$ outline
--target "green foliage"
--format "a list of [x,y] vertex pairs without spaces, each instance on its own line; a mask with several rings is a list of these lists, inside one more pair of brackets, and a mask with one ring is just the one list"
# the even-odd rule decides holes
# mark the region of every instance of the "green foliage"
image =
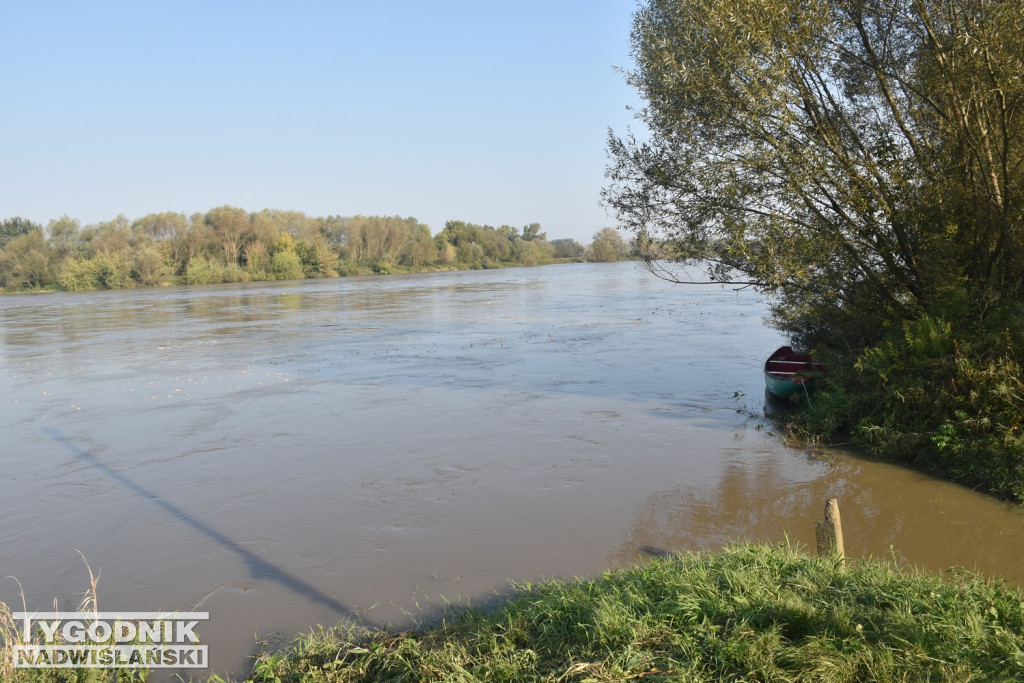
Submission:
[[1021,446],[1021,334],[1018,320],[1024,298],[1024,85],[1024,17],[1019,3],[960,0],[807,0],[648,0],[636,11],[632,37],[636,68],[626,76],[647,103],[637,116],[651,133],[642,140],[610,136],[610,184],[603,195],[648,259],[667,258],[703,266],[713,280],[754,286],[772,296],[772,322],[801,344],[833,352],[827,386],[806,409],[801,426],[815,433],[846,432],[875,454],[939,469],[960,480],[1024,502],[1024,453]]
[[480,269],[491,263],[484,250],[483,246],[476,242],[470,241],[464,241],[456,247],[456,257],[458,262],[471,269]]
[[272,279],[271,274],[271,265],[270,254],[265,244],[261,241],[257,240],[249,243],[245,248],[244,257],[246,264],[246,271],[251,279],[257,281],[263,281]]
[[252,681],[430,681],[453,680],[520,681],[593,680],[752,680],[775,681],[1010,680],[1024,668],[1024,591],[962,571],[945,580],[932,574],[898,570],[880,562],[862,561],[845,568],[830,559],[812,559],[789,548],[736,545],[717,553],[696,553],[657,561],[629,571],[609,572],[598,579],[521,585],[507,602],[492,610],[466,609],[451,611],[439,625],[418,631],[394,633],[347,628],[321,629],[297,640],[286,653],[267,653],[255,660]]
[[303,279],[305,276],[302,265],[302,260],[293,248],[289,248],[275,252],[271,258],[272,264],[272,268],[275,280],[292,280]]
[[546,240],[546,233],[541,231],[541,225],[538,223],[532,223],[523,227],[521,239],[525,241],[537,241],[541,242]]
[[586,261],[605,262],[621,260],[627,257],[629,249],[619,233],[614,228],[603,228],[594,235],[593,241],[586,253]]
[[201,284],[211,284],[220,281],[216,272],[216,267],[210,260],[203,256],[197,256],[188,262],[184,275],[186,284],[192,285]]
[[189,223],[188,219],[183,213],[166,212],[155,214],[150,214],[132,222],[131,230],[137,235],[144,235],[156,241],[164,241],[172,239],[183,232],[187,231]]
[[0,288],[25,289],[40,288],[50,283],[52,255],[47,246],[42,230],[36,229],[12,238],[0,253]]
[[222,250],[225,265],[239,264],[245,247],[253,238],[249,216],[243,209],[227,206],[222,206],[210,210],[206,215],[204,220],[215,240]]
[[318,233],[307,239],[300,241],[297,248],[302,264],[303,269],[308,277],[338,277],[337,269],[339,264],[338,254],[328,243],[322,234]]
[[350,260],[343,260],[340,265],[339,273],[341,276],[348,277],[363,275],[367,275],[373,273],[373,269],[361,265]]
[[159,247],[151,243],[143,243],[130,252],[131,268],[131,276],[132,280],[143,286],[151,286],[168,282],[171,276],[171,271]]
[[133,282],[131,277],[132,267],[131,260],[124,251],[103,251],[91,258],[95,265],[95,269],[99,286],[104,289],[118,289],[130,286]]
[[80,257],[71,257],[64,261],[57,277],[57,281],[60,287],[68,291],[78,291],[95,289],[99,288],[98,276],[91,259]]
[[515,252],[517,262],[522,265],[527,266],[534,266],[539,265],[546,260],[547,253],[540,247],[538,242],[534,241],[525,241],[525,240],[516,244]]
[[1024,19],[1016,2],[928,1],[650,0],[637,9],[632,37],[636,68],[626,76],[647,103],[637,117],[651,132],[643,139],[610,137],[610,184],[603,197],[626,228],[665,245],[668,257],[704,266],[715,280],[747,283],[778,296],[774,323],[796,337],[851,346],[877,341],[886,325],[931,311],[956,282],[966,283],[968,299],[975,307],[1017,296],[1024,274],[1024,117],[1019,116],[1024,97]]
[[551,248],[546,239],[546,234],[540,231],[540,225],[535,223],[523,227],[522,235],[513,227],[506,225],[496,228],[459,221],[448,221],[443,229],[435,238],[439,261],[446,264],[453,263],[472,269],[501,267],[505,265],[537,265],[547,262],[551,255]]
[[[55,669],[19,667],[15,666],[14,647],[24,639],[23,621],[14,619],[9,605],[0,600],[0,681],[16,683],[127,683],[147,680],[152,670],[143,667],[115,669],[95,668],[59,668]],[[96,589],[98,579],[86,562],[89,573],[90,583],[78,607],[79,612],[93,612],[98,610]],[[53,642],[43,636],[42,630],[37,628],[34,633],[29,635],[29,644],[44,645],[49,641],[64,645],[68,642],[58,629]],[[114,645],[112,636],[103,644]],[[133,643],[138,644],[140,639],[136,638]]]
[[190,260],[185,270],[184,279],[186,284],[212,284],[232,282],[244,282],[249,280],[247,272],[236,264],[223,265],[203,256],[198,256]]
[[19,216],[15,216],[10,218],[0,221],[0,250],[13,239],[19,236],[28,234],[33,231],[42,231],[42,227],[29,220]]
[[48,235],[47,243],[56,260],[60,261],[69,256],[77,255],[83,252],[84,248],[82,240],[82,229],[79,221],[64,215],[59,218],[50,221],[47,226],[46,231]]
[[570,238],[552,240],[549,244],[552,249],[552,257],[559,259],[582,259],[586,251],[585,247],[575,240]]
[[103,251],[91,257],[73,256],[64,261],[57,279],[58,284],[64,289],[71,291],[99,289],[117,289],[132,286],[132,264],[127,255],[121,251],[111,252]]
[[373,272],[382,275],[395,274],[401,271],[392,262],[386,259],[381,259],[374,263],[372,267]]
[[939,318],[924,316],[891,329],[881,341],[857,354],[834,355],[829,358],[829,378],[797,418],[800,427],[812,433],[849,433],[855,442],[877,456],[935,469],[961,482],[1024,503],[1024,377],[1018,359],[1024,348],[1024,338],[1019,327],[993,332],[988,325],[957,326]]
[[363,266],[369,266],[384,261],[395,261],[412,234],[421,232],[421,226],[412,218],[403,219],[399,217],[371,217],[358,216],[341,220],[337,239],[342,243],[341,254],[343,258]]
[[220,206],[204,214],[156,213],[131,221],[122,214],[112,220],[84,226],[66,215],[49,222],[45,231],[18,216],[0,222],[0,290],[16,290],[58,287],[72,291],[162,284],[174,281],[202,284],[256,280],[283,280],[377,273],[383,274],[427,270],[435,266],[482,268],[509,265],[539,265],[551,259],[551,249],[538,223],[525,226],[521,233],[508,225],[497,229],[454,221],[435,239],[429,228],[413,218],[367,216],[312,218],[300,212],[269,209],[250,214],[237,207]]

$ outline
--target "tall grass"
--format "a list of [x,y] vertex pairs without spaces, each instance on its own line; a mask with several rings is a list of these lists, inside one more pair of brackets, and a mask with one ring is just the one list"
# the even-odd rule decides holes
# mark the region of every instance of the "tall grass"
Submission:
[[[21,622],[14,619],[10,606],[0,600],[0,680],[5,682],[44,683],[122,683],[147,680],[150,670],[142,668],[109,670],[100,668],[65,668],[55,669],[33,668],[15,668],[14,663],[14,650],[16,645],[24,642]],[[75,612],[89,612],[98,616],[99,610],[98,593],[97,589],[100,576],[93,571],[84,555],[79,551],[89,575],[89,587],[84,594]],[[41,633],[29,634],[40,644],[44,644]],[[24,603],[24,596],[22,593],[22,611],[29,611]],[[58,611],[55,600],[54,611]]]
[[906,681],[1024,680],[1024,591],[959,570],[942,577],[867,560],[845,567],[832,560],[812,558],[786,547],[736,545],[715,553],[698,553],[658,560],[633,570],[607,573],[597,579],[518,585],[515,596],[493,611],[470,609],[454,612],[433,628],[399,633],[371,632],[354,628],[319,629],[296,640],[286,652],[264,654],[254,663],[252,681]]

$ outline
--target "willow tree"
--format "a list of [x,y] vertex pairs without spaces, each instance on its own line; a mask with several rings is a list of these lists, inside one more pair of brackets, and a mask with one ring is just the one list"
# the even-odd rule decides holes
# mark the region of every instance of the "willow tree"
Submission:
[[1024,271],[1024,226],[1022,222],[1024,131],[1024,8],[1019,0],[650,0],[635,13],[632,40],[635,67],[626,77],[647,103],[636,114],[647,130],[642,136],[609,134],[610,165],[604,198],[658,269],[661,258],[701,265],[710,281],[751,285],[774,295],[774,322],[794,336],[856,340],[873,337],[885,322],[951,304],[981,312],[995,300],[1020,297]]

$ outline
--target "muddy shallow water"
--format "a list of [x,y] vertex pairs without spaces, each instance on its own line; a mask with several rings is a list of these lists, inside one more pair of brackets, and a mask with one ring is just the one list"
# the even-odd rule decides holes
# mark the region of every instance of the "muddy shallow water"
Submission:
[[[76,549],[99,571],[99,606],[106,611],[209,610],[211,621],[199,629],[215,672],[243,673],[256,641],[355,616],[374,626],[407,624],[417,615],[431,615],[445,601],[480,599],[517,580],[596,574],[666,550],[716,547],[730,539],[792,540],[809,546],[826,497],[839,497],[849,555],[889,555],[936,570],[962,564],[1024,583],[1024,516],[1019,509],[909,470],[843,453],[813,454],[783,445],[765,422],[761,364],[782,339],[763,324],[764,304],[753,292],[667,285],[627,262],[336,280],[0,298],[0,574],[20,579],[29,609],[75,608],[89,577]],[[0,578],[0,600],[21,607],[17,583]]]

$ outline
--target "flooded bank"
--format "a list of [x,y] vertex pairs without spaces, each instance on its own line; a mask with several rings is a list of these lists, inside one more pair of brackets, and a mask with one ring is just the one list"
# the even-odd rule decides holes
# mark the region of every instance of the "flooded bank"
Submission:
[[[298,282],[0,298],[0,456],[3,462],[0,573],[20,578],[30,609],[75,608],[89,578],[76,549],[99,571],[100,608],[129,611],[207,609],[212,619],[200,631],[216,673],[243,672],[256,639],[356,617],[371,625],[404,624],[448,601],[482,598],[516,580],[595,574],[666,550],[715,547],[730,539],[789,539],[809,545],[826,497],[840,498],[848,555],[888,555],[892,546],[902,561],[939,570],[956,564],[1000,574],[1023,584],[1024,517],[1018,509],[912,471],[842,453],[811,454],[784,446],[764,421],[762,360],[783,340],[763,324],[764,305],[752,291],[668,285],[627,263]],[[17,583],[0,583],[0,600],[20,605]]]

